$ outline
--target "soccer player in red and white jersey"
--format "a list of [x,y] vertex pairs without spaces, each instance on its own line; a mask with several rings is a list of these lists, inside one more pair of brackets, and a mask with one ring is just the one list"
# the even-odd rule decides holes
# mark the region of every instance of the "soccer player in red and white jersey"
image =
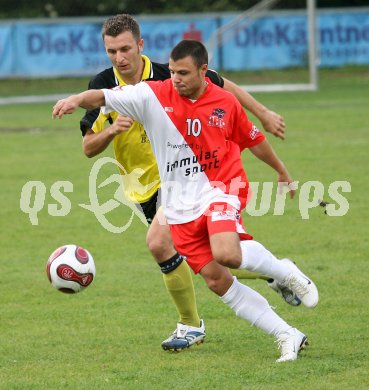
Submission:
[[[144,128],[140,123],[115,112],[104,114],[99,109],[87,110],[79,125],[83,135],[83,150],[87,157],[95,157],[112,144],[116,161],[125,169],[119,169],[124,181],[124,195],[132,202],[136,203],[143,212],[147,221],[150,225],[146,237],[147,246],[161,270],[164,284],[174,303],[179,316],[176,329],[161,343],[162,349],[180,351],[202,342],[206,335],[205,325],[197,310],[195,292],[189,266],[173,246],[169,226],[158,222],[162,219],[162,209],[157,210],[161,184],[157,164]],[[129,14],[118,14],[107,18],[102,27],[102,37],[107,55],[113,65],[97,74],[89,83],[89,89],[108,89],[124,85],[134,85],[142,81],[153,81],[170,79],[168,64],[162,64],[152,61],[143,53],[145,44],[141,35],[139,23]],[[260,121],[265,130],[280,138],[284,138],[284,120],[280,115],[268,109],[244,90],[211,69],[205,74],[215,84],[220,86],[234,94],[245,109],[253,113]],[[283,297],[285,301],[295,306],[301,303],[294,293],[285,288],[280,289],[276,281],[269,279],[267,285]],[[253,278],[266,279],[263,275],[245,270],[232,270],[231,273],[241,278]],[[124,177],[137,169],[142,173],[138,181],[124,180]]]
[[102,106],[105,112],[114,111],[138,120],[145,127],[158,163],[162,186],[164,212],[170,227],[176,249],[187,258],[188,263],[195,273],[200,273],[208,285],[238,316],[277,338],[282,353],[277,362],[296,360],[299,351],[307,344],[307,338],[303,333],[289,325],[272,310],[265,298],[255,291],[239,282],[231,274],[228,268],[245,269],[260,273],[274,279],[294,292],[306,307],[315,307],[318,302],[318,291],[313,282],[296,267],[292,268],[280,261],[261,244],[253,240],[244,228],[240,214],[247,202],[248,182],[241,160],[240,151],[247,147],[258,158],[272,167],[278,174],[279,182],[292,183],[290,175],[261,132],[250,122],[241,106],[233,95],[214,85],[205,76],[207,69],[207,51],[200,42],[184,40],[173,49],[169,63],[171,81],[141,83],[135,86],[127,86],[112,90],[90,90],[57,102],[53,110],[53,116],[61,118],[65,114],[72,113],[78,106],[90,109]]

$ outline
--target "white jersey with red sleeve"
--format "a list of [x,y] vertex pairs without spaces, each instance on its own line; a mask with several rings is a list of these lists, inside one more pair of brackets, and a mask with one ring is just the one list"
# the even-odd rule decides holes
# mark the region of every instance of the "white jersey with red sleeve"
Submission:
[[113,90],[104,90],[105,100],[104,113],[115,111],[123,115],[127,115],[143,124],[149,138],[158,164],[162,185],[162,204],[169,224],[185,223],[194,220],[204,213],[212,202],[225,202],[239,209],[245,207],[248,188],[248,183],[240,155],[241,150],[254,146],[263,141],[265,137],[249,120],[241,105],[233,95],[208,81],[208,87],[196,102],[180,96],[174,88],[170,79],[163,81],[142,82],[134,86],[119,87]]

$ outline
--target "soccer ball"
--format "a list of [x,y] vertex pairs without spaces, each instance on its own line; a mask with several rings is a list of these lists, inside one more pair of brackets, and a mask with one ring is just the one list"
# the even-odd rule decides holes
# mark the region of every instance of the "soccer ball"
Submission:
[[81,291],[92,283],[95,277],[96,271],[95,264],[92,255],[85,249],[76,245],[65,245],[58,248],[52,253],[47,262],[46,271],[48,278],[53,287],[62,292],[67,293],[76,293]]

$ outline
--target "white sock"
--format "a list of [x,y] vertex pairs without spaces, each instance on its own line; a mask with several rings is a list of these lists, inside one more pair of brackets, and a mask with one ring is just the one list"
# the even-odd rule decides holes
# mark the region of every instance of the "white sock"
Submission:
[[252,240],[246,240],[240,242],[241,246],[242,256],[242,261],[239,269],[246,269],[250,271],[256,272],[266,276],[277,280],[282,282],[292,271],[281,262],[269,251],[261,244],[259,242]]
[[288,332],[292,327],[289,325],[273,311],[268,302],[264,297],[254,290],[245,285],[240,284],[234,276],[234,281],[230,288],[221,298],[223,302],[229,306],[233,310],[234,310],[237,316],[249,322],[253,325],[267,333],[277,337],[281,333]]

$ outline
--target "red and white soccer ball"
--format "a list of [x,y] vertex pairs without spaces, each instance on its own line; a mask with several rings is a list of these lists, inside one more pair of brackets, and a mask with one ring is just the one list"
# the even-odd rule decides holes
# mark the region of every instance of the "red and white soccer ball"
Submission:
[[59,247],[52,253],[47,262],[46,269],[48,278],[53,287],[62,292],[67,293],[76,293],[81,291],[90,285],[94,280],[96,272],[95,264],[92,255],[85,249],[79,246],[70,244]]

